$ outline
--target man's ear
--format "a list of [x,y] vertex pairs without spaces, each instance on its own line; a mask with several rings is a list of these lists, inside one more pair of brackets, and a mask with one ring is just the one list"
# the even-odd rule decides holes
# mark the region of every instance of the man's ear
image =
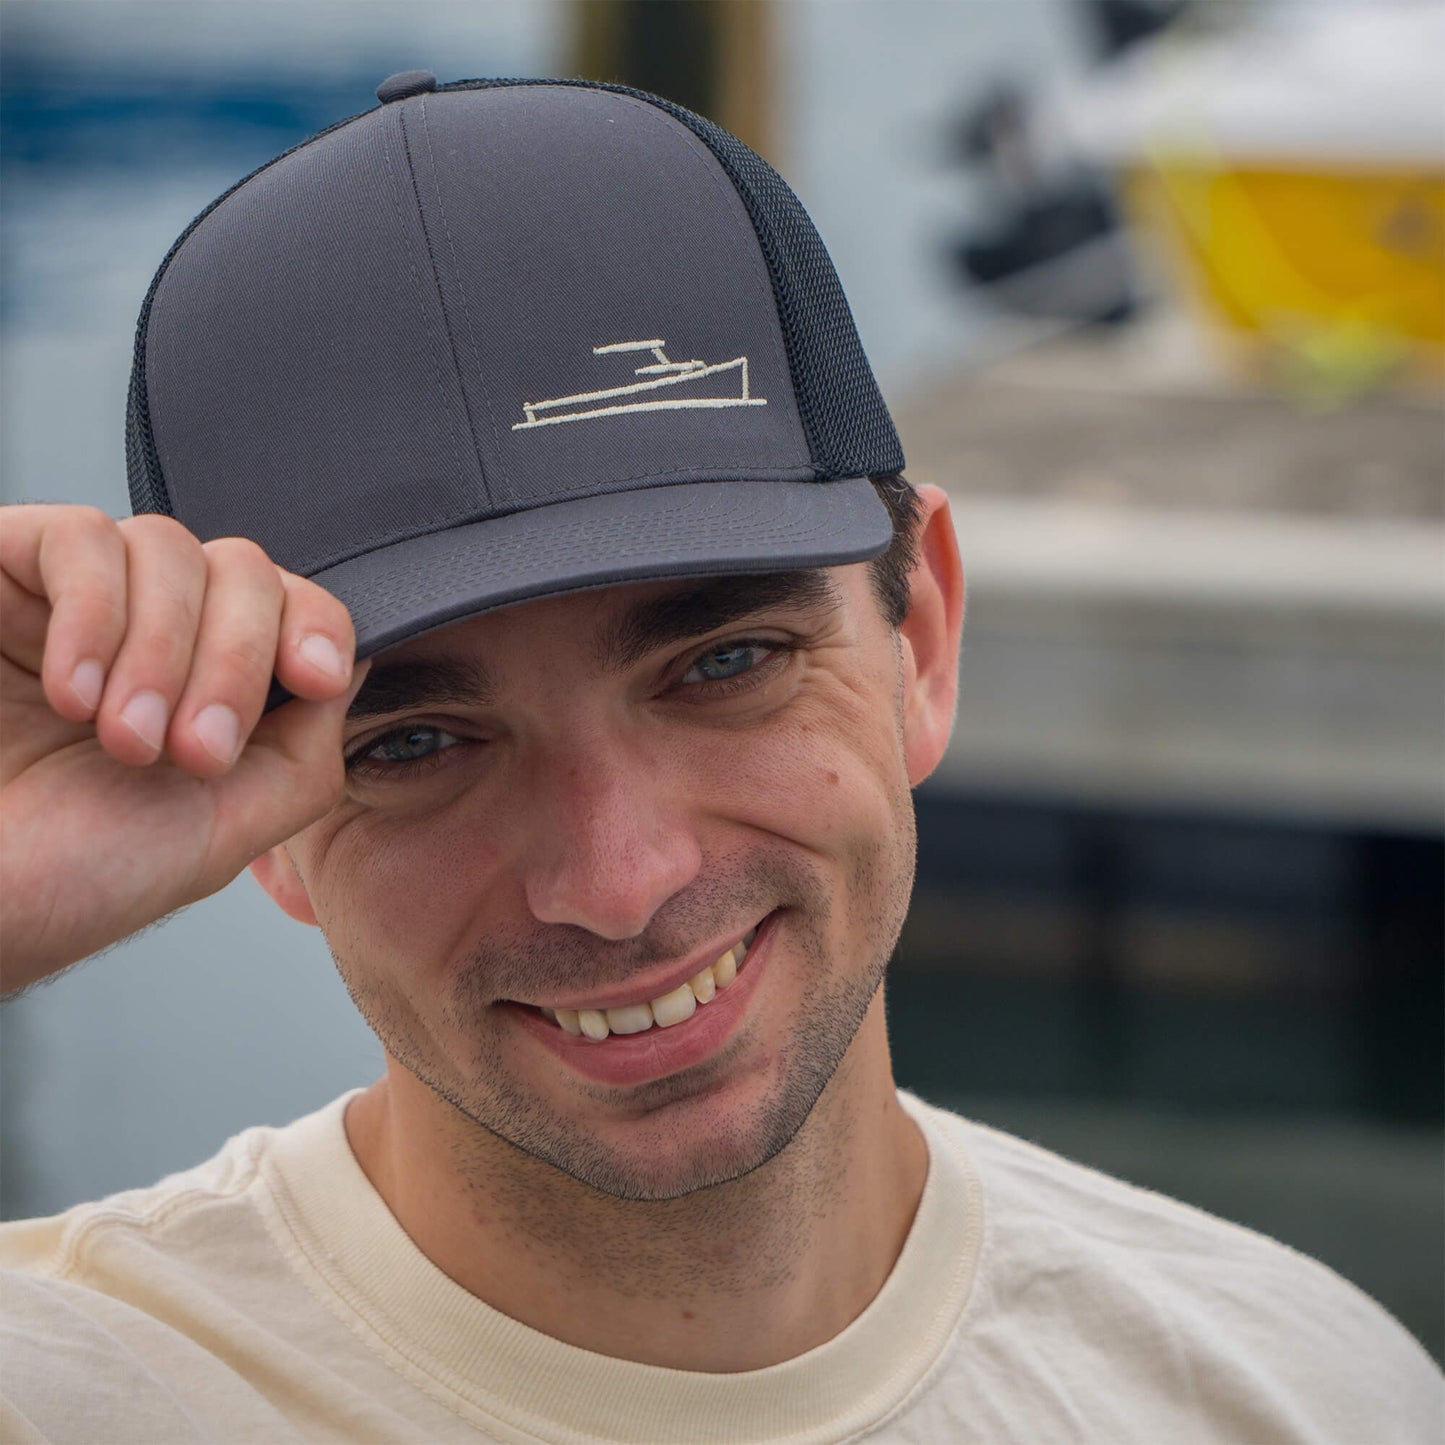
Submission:
[[278,906],[290,917],[303,924],[317,926],[318,921],[302,879],[284,845],[276,845],[249,864],[251,873]]
[[917,538],[917,560],[910,574],[910,607],[899,628],[904,654],[904,742],[909,781],[915,787],[931,774],[941,761],[952,730],[957,700],[959,659],[966,587],[946,493],[933,484],[917,487],[923,510]]

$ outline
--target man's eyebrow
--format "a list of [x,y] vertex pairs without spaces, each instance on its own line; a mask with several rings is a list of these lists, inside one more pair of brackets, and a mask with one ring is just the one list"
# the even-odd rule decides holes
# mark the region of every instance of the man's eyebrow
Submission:
[[820,611],[841,607],[841,597],[828,574],[820,568],[787,572],[718,577],[639,603],[602,627],[598,638],[604,665],[613,671],[627,668],[659,649],[697,637],[769,610]]
[[374,665],[346,713],[349,720],[361,720],[388,714],[438,706],[487,704],[494,696],[493,683],[485,669],[477,663],[451,659],[419,660]]

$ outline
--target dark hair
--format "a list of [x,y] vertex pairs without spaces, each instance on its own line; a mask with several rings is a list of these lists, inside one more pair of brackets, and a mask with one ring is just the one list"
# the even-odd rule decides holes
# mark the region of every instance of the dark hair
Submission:
[[885,551],[870,562],[874,589],[885,617],[891,627],[898,628],[907,613],[910,601],[910,573],[917,559],[917,541],[922,508],[917,492],[899,471],[871,476],[870,481],[891,517],[894,537]]

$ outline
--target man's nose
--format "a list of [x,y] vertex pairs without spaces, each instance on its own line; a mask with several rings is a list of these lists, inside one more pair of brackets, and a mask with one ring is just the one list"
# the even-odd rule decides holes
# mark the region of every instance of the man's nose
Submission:
[[540,780],[532,810],[533,825],[526,864],[525,892],[533,915],[541,922],[573,924],[604,938],[617,940],[639,936],[662,905],[696,877],[701,865],[701,849],[686,812],[648,759],[600,749],[573,757]]

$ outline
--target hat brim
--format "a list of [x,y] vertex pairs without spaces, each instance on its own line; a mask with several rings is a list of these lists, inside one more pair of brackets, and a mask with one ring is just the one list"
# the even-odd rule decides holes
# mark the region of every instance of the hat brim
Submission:
[[867,478],[820,482],[751,481],[688,483],[596,495],[493,518],[398,542],[320,571],[311,578],[346,603],[356,628],[358,657],[366,657],[453,622],[526,601],[625,583],[692,576],[772,572],[865,561],[885,551],[892,538],[891,518]]

